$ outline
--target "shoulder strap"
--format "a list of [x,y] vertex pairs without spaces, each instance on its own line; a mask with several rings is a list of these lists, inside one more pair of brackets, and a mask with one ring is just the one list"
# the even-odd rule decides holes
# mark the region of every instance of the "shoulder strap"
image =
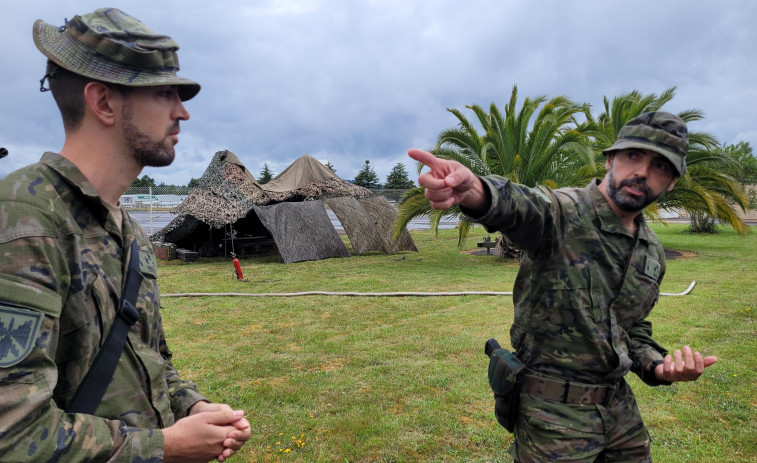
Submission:
[[138,319],[138,312],[135,305],[142,279],[139,269],[139,251],[136,239],[132,242],[127,275],[115,319],[101,349],[98,353],[91,367],[77,389],[66,411],[70,413],[78,413],[93,414],[99,404],[112,377],[122,352],[130,327],[134,325]]

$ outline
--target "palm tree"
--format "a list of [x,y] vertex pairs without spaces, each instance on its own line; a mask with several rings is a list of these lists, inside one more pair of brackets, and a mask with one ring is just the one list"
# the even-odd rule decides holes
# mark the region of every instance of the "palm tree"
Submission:
[[[714,221],[717,220],[730,225],[742,235],[748,232],[748,228],[738,216],[733,205],[737,205],[745,210],[748,206],[748,200],[740,183],[731,173],[736,171],[733,158],[728,156],[724,148],[719,145],[715,137],[703,132],[689,132],[689,148],[687,158],[687,172],[678,179],[672,191],[662,196],[659,201],[646,209],[644,213],[653,218],[659,218],[659,210],[677,208],[685,210],[691,218],[693,231],[714,230]],[[653,94],[647,95],[634,91],[614,97],[611,103],[604,97],[604,111],[595,121],[589,114],[587,123],[594,126],[594,146],[600,171],[598,176],[604,176],[602,151],[614,143],[621,128],[631,119],[643,113],[660,110],[662,106],[674,98],[676,90],[673,86],[659,95]],[[703,119],[704,115],[700,110],[693,109],[677,113],[687,123]]]
[[594,148],[600,160],[599,164],[604,164],[602,157],[602,151],[608,148],[614,143],[621,128],[630,120],[641,114],[658,110],[675,96],[675,86],[663,92],[659,95],[654,94],[644,95],[637,91],[634,91],[614,97],[611,103],[605,95],[603,100],[605,111],[599,115],[596,121],[589,114],[588,118],[590,123],[595,124]]
[[658,203],[661,208],[672,209],[676,208],[685,210],[690,218],[692,231],[714,233],[716,220],[729,225],[742,235],[748,234],[749,228],[738,215],[734,206],[738,205],[744,212],[748,207],[748,200],[743,185],[730,173],[739,170],[735,160],[727,156],[715,139],[703,133],[705,141],[696,140],[690,135],[690,145],[687,157],[687,172],[683,177],[679,178],[673,190],[661,197]]
[[[458,127],[444,130],[439,134],[436,145],[430,152],[441,158],[458,161],[479,175],[497,174],[507,177],[518,183],[532,187],[538,185],[557,187],[585,184],[594,174],[595,168],[590,136],[595,128],[593,124],[579,123],[575,116],[589,117],[589,106],[573,103],[566,95],[549,99],[545,96],[525,99],[520,109],[517,108],[517,85],[512,91],[510,100],[504,109],[504,115],[494,103],[490,105],[488,113],[478,105],[466,106],[476,117],[482,129],[483,136],[460,110],[448,109],[458,120]],[[400,206],[394,226],[394,236],[398,236],[411,219],[420,216],[429,216],[433,231],[437,233],[440,220],[445,215],[457,215],[460,219],[458,244],[462,245],[472,224],[466,221],[458,206],[445,211],[432,210],[420,187],[406,193]]]

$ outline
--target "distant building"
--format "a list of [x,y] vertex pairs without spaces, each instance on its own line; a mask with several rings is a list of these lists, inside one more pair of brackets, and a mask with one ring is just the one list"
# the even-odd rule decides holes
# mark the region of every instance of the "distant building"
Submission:
[[127,208],[134,208],[151,207],[172,208],[178,206],[186,197],[186,195],[160,195],[138,194],[121,195],[120,201],[123,206]]

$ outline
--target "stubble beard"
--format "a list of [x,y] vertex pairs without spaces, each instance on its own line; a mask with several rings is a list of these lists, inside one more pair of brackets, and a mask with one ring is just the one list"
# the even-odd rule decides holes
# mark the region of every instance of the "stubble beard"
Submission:
[[168,144],[166,139],[171,133],[178,132],[179,122],[175,121],[168,129],[164,139],[157,141],[152,139],[138,128],[133,122],[131,106],[127,104],[123,108],[122,112],[123,122],[123,132],[127,150],[141,167],[162,167],[170,165],[175,158],[175,152],[173,144]]
[[[635,177],[622,181],[618,184],[613,174],[612,166],[608,172],[608,182],[607,189],[608,195],[620,210],[627,212],[639,212],[657,200],[663,194],[654,195],[644,180],[640,179],[639,177]],[[636,189],[643,191],[644,195],[639,197],[635,197],[625,194],[622,188],[625,186],[632,186]]]

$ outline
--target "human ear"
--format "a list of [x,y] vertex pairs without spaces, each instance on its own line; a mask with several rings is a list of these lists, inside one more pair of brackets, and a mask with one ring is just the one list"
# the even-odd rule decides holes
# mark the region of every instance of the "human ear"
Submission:
[[118,93],[106,85],[100,82],[89,82],[84,89],[85,107],[94,117],[98,121],[105,125],[112,126],[115,122],[117,113],[115,109],[114,101]]

